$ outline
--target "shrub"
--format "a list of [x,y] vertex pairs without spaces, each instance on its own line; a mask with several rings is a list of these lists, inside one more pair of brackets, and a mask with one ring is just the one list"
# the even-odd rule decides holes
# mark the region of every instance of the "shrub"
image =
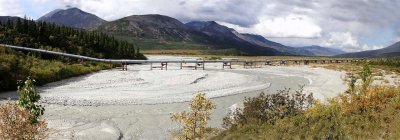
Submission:
[[18,104],[9,102],[7,104],[3,105],[0,106],[0,139],[20,139],[27,140],[38,139],[42,139],[46,138],[48,134],[47,123],[39,119],[36,123],[32,123],[31,120],[32,117],[29,111],[23,108],[20,108]]
[[205,139],[205,134],[207,130],[207,121],[210,120],[211,111],[215,108],[215,105],[205,96],[206,95],[201,93],[196,95],[190,104],[190,112],[187,112],[173,113],[171,117],[172,120],[175,121],[179,122],[183,124],[183,131],[178,134],[178,138],[181,139],[188,139],[192,140],[197,139]]
[[226,117],[224,119],[223,128],[230,128],[240,126],[251,123],[266,123],[274,125],[278,119],[282,119],[286,117],[293,116],[298,114],[309,108],[313,105],[314,101],[312,94],[307,95],[302,93],[303,91],[303,86],[300,86],[300,89],[295,92],[295,94],[291,94],[289,89],[279,90],[277,94],[270,94],[266,95],[262,92],[258,97],[250,98],[245,98],[244,105],[244,109],[237,109],[236,111],[232,112]]

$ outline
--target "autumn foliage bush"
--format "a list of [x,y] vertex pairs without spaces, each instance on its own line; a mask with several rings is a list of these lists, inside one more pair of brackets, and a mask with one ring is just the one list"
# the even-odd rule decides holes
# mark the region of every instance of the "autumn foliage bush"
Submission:
[[190,112],[182,111],[184,112],[176,113],[172,113],[171,119],[178,122],[182,124],[182,129],[178,131],[180,132],[174,133],[172,137],[180,139],[194,140],[197,139],[206,139],[206,132],[210,129],[207,129],[207,121],[211,119],[210,117],[212,109],[216,108],[215,107],[214,103],[213,103],[207,98],[205,94],[200,93],[196,95],[193,99],[190,104]]
[[0,106],[0,139],[19,139],[26,140],[39,139],[43,139],[47,137],[48,131],[47,124],[44,120],[39,120],[35,123],[31,123],[31,117],[32,117],[29,111],[25,109],[20,107],[17,103],[8,102],[7,104],[3,105]]
[[0,139],[17,139],[26,140],[39,139],[43,139],[47,137],[48,133],[47,123],[39,118],[43,115],[44,111],[44,107],[36,103],[40,100],[40,96],[36,89],[34,85],[34,80],[29,78],[22,85],[18,87],[19,98],[18,103],[10,101],[6,104],[0,106]]

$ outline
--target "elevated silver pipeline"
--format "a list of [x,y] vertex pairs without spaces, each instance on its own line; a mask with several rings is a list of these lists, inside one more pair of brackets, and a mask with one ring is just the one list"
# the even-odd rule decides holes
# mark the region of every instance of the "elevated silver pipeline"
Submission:
[[[297,61],[306,61],[304,60],[287,60],[283,59],[263,60],[246,60],[232,59],[212,60],[208,60],[186,59],[159,59],[143,60],[121,59],[104,59],[85,56],[72,54],[65,53],[52,51],[47,50],[30,48],[26,47],[17,46],[2,44],[0,44],[0,46],[1,46],[18,50],[23,50],[27,51],[44,53],[49,54],[60,56],[62,56],[79,59],[85,60],[102,62],[109,63],[121,63],[128,64],[149,63],[227,63],[238,62],[249,63],[266,62]],[[348,61],[360,60],[364,60],[361,58],[332,58],[330,59],[306,59],[309,61],[343,61],[350,60]]]

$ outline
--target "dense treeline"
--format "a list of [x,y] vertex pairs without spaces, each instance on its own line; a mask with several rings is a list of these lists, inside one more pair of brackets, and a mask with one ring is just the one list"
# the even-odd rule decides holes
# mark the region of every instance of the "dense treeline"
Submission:
[[44,22],[37,22],[30,20],[22,19],[18,18],[16,21],[9,20],[4,23],[0,23],[0,43],[35,48],[57,51],[88,56],[101,58],[128,59],[145,59],[144,55],[139,52],[139,48],[135,48],[132,44],[125,41],[118,40],[106,34],[97,32],[88,31],[61,26]]
[[73,61],[68,62],[57,59],[43,59],[39,57],[29,53],[27,54],[10,49],[7,49],[3,47],[0,47],[0,91],[13,90],[17,89],[17,81],[22,80],[29,76],[35,79],[38,85],[42,85],[47,83],[56,81],[75,76],[77,76],[105,69],[108,69],[113,67],[112,65],[98,62],[94,62],[86,61],[81,63],[77,63]]

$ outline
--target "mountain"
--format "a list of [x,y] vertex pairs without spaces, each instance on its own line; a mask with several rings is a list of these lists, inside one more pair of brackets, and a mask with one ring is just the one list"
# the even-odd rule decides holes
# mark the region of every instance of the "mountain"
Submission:
[[185,50],[196,49],[210,51],[214,50],[224,54],[247,55],[276,55],[281,53],[276,50],[255,45],[239,38],[234,34],[234,30],[218,24],[215,22],[200,22],[202,27],[193,27],[192,22],[185,24],[174,18],[162,15],[152,14],[154,15],[134,15],[130,16],[110,22],[104,24],[93,29],[98,31],[112,34],[119,38],[130,40],[144,49],[158,49],[162,50],[171,49],[181,49]]
[[18,19],[23,20],[23,19],[19,17],[7,16],[0,16],[0,22],[5,23],[9,20],[16,21]]
[[346,52],[339,49],[328,48],[314,45],[312,46],[299,47],[298,49],[305,50],[311,52],[317,56],[332,56],[346,53]]
[[173,41],[193,41],[197,38],[203,38],[207,36],[199,33],[194,32],[188,28],[182,23],[180,21],[170,17],[161,15],[153,14],[155,15],[134,15],[126,17],[98,26],[95,30],[114,34],[118,35],[127,36],[135,38],[154,39]]
[[340,55],[338,56],[355,57],[378,57],[395,56],[400,56],[400,42],[398,42],[394,44],[385,48],[374,50],[365,51],[352,53],[348,53]]
[[54,23],[60,25],[62,25],[75,28],[88,29],[96,27],[107,22],[107,21],[104,20],[95,15],[85,12],[77,8],[69,8],[69,9],[62,10],[64,9],[58,9],[54,10],[39,18],[38,21],[42,21]]
[[212,41],[213,42],[222,46],[225,48],[230,47],[232,47],[243,52],[245,52],[254,55],[284,55],[284,54],[272,48],[270,48],[257,45],[259,44],[254,44],[244,39],[239,36],[240,34],[233,29],[219,24],[214,21],[193,21],[185,24],[188,27],[192,29],[203,33],[211,37]]
[[297,55],[310,56],[314,56],[314,53],[308,50],[306,50],[298,48],[286,46],[279,43],[278,43],[268,40],[262,36],[261,35],[249,34],[237,34],[237,36],[249,42],[260,46],[272,48],[279,51],[283,54],[288,55]]

